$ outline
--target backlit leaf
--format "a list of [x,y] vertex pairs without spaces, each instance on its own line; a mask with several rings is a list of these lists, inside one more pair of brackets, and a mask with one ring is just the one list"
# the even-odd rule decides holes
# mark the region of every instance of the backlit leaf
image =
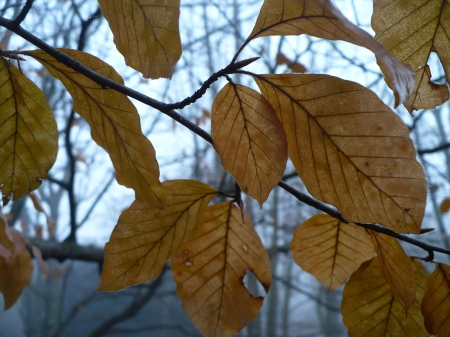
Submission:
[[218,191],[210,186],[194,180],[173,180],[162,183],[168,193],[165,209],[155,209],[147,204],[137,201],[132,204],[129,209],[122,213],[114,229],[109,242],[105,246],[105,258],[99,291],[116,291],[132,285],[155,279],[161,272],[167,260],[173,257],[184,239],[190,235],[196,226],[201,212],[216,195]]
[[343,285],[348,279],[359,267],[363,262],[372,259],[374,254],[374,249],[371,238],[364,228],[359,227],[352,224],[346,224],[328,215],[321,214],[314,216],[302,224],[296,229],[291,245],[291,250],[295,261],[303,270],[308,272],[315,276],[317,280],[326,286],[330,292]]
[[414,84],[414,72],[409,65],[402,64],[368,33],[352,23],[334,6],[330,0],[265,0],[254,28],[248,39],[249,40],[264,36],[291,35],[307,34],[313,36],[330,40],[342,40],[371,50],[375,55],[387,83],[394,93],[396,107],[405,101],[412,92]]
[[370,231],[376,251],[378,255],[382,274],[390,286],[393,296],[402,302],[407,310],[412,305],[415,299],[416,289],[416,284],[412,281],[413,269],[413,265],[410,259],[396,239],[392,237],[372,231]]
[[212,106],[212,136],[215,149],[221,159],[224,169],[234,177],[243,191],[248,195],[256,199],[261,207],[273,188],[281,179],[286,166],[287,156],[287,144],[286,135],[278,118],[273,108],[261,94],[247,87],[228,83],[217,95]]
[[426,327],[429,332],[437,337],[448,337],[450,330],[450,266],[445,264],[440,263],[436,267],[434,271],[429,278],[428,283],[428,287],[425,293],[422,304],[422,313],[424,317]]
[[168,78],[172,76],[175,65],[181,56],[182,50],[179,32],[180,0],[98,0],[103,14],[108,22],[114,36],[114,41],[119,51],[125,58],[127,65],[143,73],[143,75],[154,79],[162,77]]
[[379,263],[378,257],[375,257],[370,265],[366,268],[362,268],[352,275],[349,281],[344,288],[341,310],[343,317],[344,323],[348,329],[348,333],[350,337],[377,337],[384,336],[407,337],[424,337],[429,336],[425,329],[420,309],[421,305],[421,301],[426,287],[426,282],[428,273],[420,262],[416,261],[414,265],[414,279],[417,284],[416,299],[407,312],[403,305],[393,296],[390,286],[385,280],[382,274],[382,268]]
[[253,297],[245,287],[242,280],[247,270],[251,270],[267,291],[271,282],[270,262],[267,251],[246,215],[243,223],[241,211],[232,202],[224,202],[207,208],[203,213],[199,226],[192,235],[180,248],[172,262],[172,268],[175,281],[177,285],[177,292],[184,309],[193,322],[200,330],[203,336],[219,336],[224,337],[233,336],[252,320],[256,317],[263,302],[263,297]]
[[[17,300],[20,296],[23,290],[29,283],[31,279],[33,268],[33,264],[29,253],[25,248],[25,239],[21,233],[14,229],[9,227],[8,226],[4,217],[0,215],[0,247],[8,249],[11,253],[9,257],[0,254],[0,291],[4,298],[4,308],[5,310],[11,307]],[[5,238],[5,231],[9,232]]]
[[289,155],[296,169],[309,192],[315,197],[337,207],[348,221],[366,223],[379,223],[398,232],[419,232],[424,212],[427,194],[427,184],[422,166],[416,161],[416,152],[412,141],[409,137],[409,131],[400,118],[391,110],[371,91],[356,83],[325,75],[287,74],[283,75],[255,75],[254,77],[263,95],[275,109],[287,134]]
[[[140,116],[128,97],[112,89],[105,89],[83,75],[65,66],[43,51],[35,50],[24,53],[36,59],[49,71],[51,75],[62,82],[74,100],[74,110],[84,118],[90,126],[92,138],[109,153],[115,169],[117,181],[124,186],[134,189],[137,199],[154,207],[163,208],[165,198],[165,191],[159,180],[159,169],[154,148],[148,139],[143,135],[140,125]],[[69,55],[84,65],[104,76],[123,85],[123,79],[112,67],[99,59],[89,54],[74,50],[66,49],[59,50]]]
[[17,200],[39,187],[55,161],[58,148],[58,133],[55,118],[46,98],[40,89],[30,80],[23,75],[11,62],[0,57],[0,185],[4,206],[11,200]]
[[395,0],[375,0],[372,21],[373,28],[376,33],[376,39],[395,56],[401,61],[410,64],[416,73],[415,83],[413,93],[404,104],[409,111],[424,109],[431,109],[446,102],[449,98],[449,90],[446,84],[439,85],[431,81],[431,72],[427,63],[432,52],[436,52],[447,76],[447,81],[450,81],[450,0],[417,0],[413,1]]

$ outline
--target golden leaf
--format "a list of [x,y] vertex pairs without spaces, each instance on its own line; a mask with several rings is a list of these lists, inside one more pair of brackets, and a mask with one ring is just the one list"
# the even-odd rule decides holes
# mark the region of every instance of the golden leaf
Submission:
[[4,206],[11,200],[17,200],[39,187],[55,161],[58,148],[58,134],[56,122],[52,111],[46,98],[42,92],[32,81],[27,78],[10,62],[0,56],[0,107],[1,111],[0,118],[0,187],[3,197]]
[[[25,239],[21,233],[14,229],[9,227],[4,217],[0,216],[0,293],[2,293],[4,298],[4,308],[5,310],[11,307],[17,300],[20,296],[23,290],[29,283],[31,279],[33,268],[33,264],[29,253],[25,248]],[[1,254],[3,249],[7,249],[11,254],[7,257]]]
[[267,199],[270,192],[282,177],[286,166],[287,156],[287,144],[286,135],[278,118],[273,108],[261,94],[247,87],[228,83],[217,95],[212,106],[212,135],[214,147],[220,158],[224,169],[234,177],[241,188],[246,194],[256,199],[261,206]]
[[390,286],[393,296],[403,303],[407,311],[414,301],[416,295],[416,284],[412,281],[413,273],[413,265],[410,259],[396,239],[392,237],[372,231],[370,231],[376,251],[378,255],[382,273],[386,281]]
[[372,18],[372,25],[376,34],[375,38],[399,60],[411,65],[416,72],[416,76],[413,93],[404,104],[408,111],[423,109],[431,109],[446,102],[449,98],[449,91],[446,84],[439,85],[431,81],[431,73],[427,63],[432,52],[436,52],[442,64],[447,75],[447,81],[450,81],[450,40],[449,36],[450,28],[450,1],[446,0],[411,1],[397,0],[374,0],[374,12]]
[[99,4],[103,14],[108,22],[114,36],[114,41],[119,51],[125,58],[127,65],[143,73],[144,77],[155,79],[163,77],[167,78],[171,77],[175,66],[181,55],[182,51],[179,29],[180,0],[99,0]]
[[342,40],[368,49],[373,52],[389,86],[393,90],[395,97],[395,107],[403,103],[412,92],[414,84],[414,72],[410,66],[401,63],[368,33],[352,23],[334,6],[330,0],[265,0],[254,28],[247,40],[251,40],[262,36],[293,35],[307,34],[313,36],[330,40]]
[[314,216],[302,224],[296,229],[291,244],[291,249],[294,260],[303,270],[310,273],[315,276],[318,281],[327,287],[329,291],[332,291],[345,283],[348,279],[359,267],[363,262],[372,259],[374,255],[374,249],[371,238],[364,228],[359,227],[352,224],[346,224],[326,214],[322,214]]
[[424,317],[426,327],[429,332],[437,337],[448,337],[450,330],[450,266],[445,264],[439,263],[431,275],[428,280],[428,287],[425,293],[422,303],[422,313]]
[[[74,110],[84,118],[90,124],[92,139],[109,153],[115,169],[117,181],[124,186],[134,189],[138,200],[159,208],[164,207],[166,193],[159,180],[159,169],[154,148],[148,139],[143,135],[140,125],[140,116],[128,97],[114,90],[103,88],[83,75],[65,66],[43,51],[37,50],[24,52],[24,54],[31,56],[41,63],[50,73],[54,77],[62,82],[74,100]],[[74,50],[66,49],[59,49],[94,71],[123,85],[123,79],[112,67],[99,59],[89,54]]]
[[193,234],[180,248],[172,262],[172,268],[175,281],[177,285],[177,292],[184,309],[193,322],[200,330],[203,336],[220,336],[224,337],[233,336],[252,320],[256,317],[263,302],[263,297],[255,297],[249,294],[242,281],[247,270],[251,270],[267,291],[271,282],[270,261],[266,250],[247,216],[243,222],[241,211],[231,202],[224,202],[207,208],[203,213],[199,226]]
[[368,337],[390,336],[401,337],[422,337],[429,336],[425,329],[420,309],[422,297],[425,291],[427,277],[428,273],[420,262],[416,261],[414,265],[414,280],[417,282],[416,299],[407,312],[404,307],[393,295],[390,287],[382,275],[382,268],[376,256],[368,268],[362,268],[352,275],[349,281],[344,288],[343,297],[341,308],[344,323],[348,329],[348,333],[350,337],[359,337],[363,336]]
[[450,209],[450,198],[446,198],[441,202],[440,207],[440,212],[443,213],[447,213]]
[[263,95],[275,109],[287,134],[289,154],[294,165],[309,192],[315,197],[336,207],[349,222],[372,223],[379,223],[396,231],[418,233],[422,222],[427,194],[427,184],[422,166],[416,161],[416,152],[412,141],[409,137],[409,131],[400,118],[391,110],[371,91],[356,83],[325,75],[287,74],[283,75],[253,75]]
[[125,211],[121,215],[114,229],[109,242],[105,244],[105,258],[99,291],[116,291],[132,285],[155,279],[161,272],[166,261],[174,256],[183,240],[190,235],[197,225],[201,212],[216,195],[218,191],[210,186],[194,180],[173,180],[162,183],[168,192],[166,205],[163,210],[155,209],[144,203],[136,201]]

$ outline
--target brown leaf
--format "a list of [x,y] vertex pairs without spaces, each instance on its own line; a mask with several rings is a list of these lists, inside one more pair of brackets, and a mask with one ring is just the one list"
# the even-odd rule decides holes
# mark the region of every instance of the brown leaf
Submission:
[[318,281],[327,287],[329,291],[332,291],[345,283],[348,279],[359,267],[363,262],[372,259],[374,254],[374,249],[370,235],[363,228],[350,224],[346,224],[328,215],[321,214],[314,216],[302,224],[296,229],[291,244],[291,249],[294,260],[303,270],[310,273],[316,277]]
[[136,201],[125,211],[121,215],[109,241],[105,246],[105,258],[99,291],[116,291],[132,285],[155,279],[161,272],[167,260],[173,257],[184,239],[190,235],[196,226],[201,212],[216,195],[218,191],[210,186],[194,180],[172,180],[162,183],[168,192],[166,206],[163,210],[155,209],[144,203]]
[[[128,97],[114,90],[103,88],[83,75],[67,67],[42,51],[36,50],[23,53],[34,58],[47,68],[52,76],[62,81],[74,101],[74,110],[84,118],[90,126],[92,138],[109,153],[115,169],[117,181],[124,186],[135,189],[136,199],[159,208],[164,207],[165,197],[165,191],[159,180],[159,169],[154,148],[150,142],[142,133],[140,123],[140,116]],[[89,54],[74,50],[66,49],[58,49],[74,58],[84,65],[104,76],[123,85],[123,80],[117,72],[109,65],[97,58]]]
[[446,198],[441,202],[440,207],[440,212],[443,213],[447,213],[450,209],[450,198]]
[[0,257],[0,293],[2,293],[4,298],[4,308],[5,310],[11,307],[17,300],[20,296],[23,290],[29,283],[31,279],[33,268],[33,264],[30,255],[27,250],[23,250],[21,253],[14,257],[13,261],[8,261],[2,257]]
[[368,337],[390,336],[401,337],[424,337],[429,336],[425,329],[420,309],[421,301],[425,290],[427,277],[428,273],[420,262],[416,261],[414,265],[414,279],[417,283],[416,299],[407,312],[404,307],[393,295],[390,287],[382,275],[382,268],[380,265],[378,257],[375,257],[369,267],[361,269],[354,273],[344,288],[341,310],[343,317],[344,323],[348,329],[348,333],[350,337],[359,337],[363,336]]
[[372,18],[372,26],[376,34],[376,39],[397,58],[401,61],[410,64],[416,72],[416,76],[413,93],[404,104],[408,111],[423,109],[431,109],[446,102],[449,98],[449,91],[446,84],[441,85],[431,82],[431,73],[427,63],[432,52],[436,52],[447,75],[447,81],[450,81],[450,57],[450,40],[449,36],[450,28],[450,2],[445,0],[410,1],[397,0],[374,0],[374,12]]
[[287,144],[286,135],[278,118],[273,108],[261,94],[247,87],[228,83],[217,95],[212,106],[212,135],[214,147],[220,158],[225,171],[229,172],[236,180],[243,192],[257,200],[261,206],[267,199],[270,192],[281,179],[286,166],[287,156]]
[[395,107],[403,103],[412,92],[414,83],[414,72],[410,66],[401,63],[368,33],[350,22],[329,0],[265,0],[254,28],[247,40],[251,40],[262,36],[295,35],[307,34],[313,36],[330,40],[342,40],[368,49],[373,52],[389,86],[393,90],[395,97]]
[[378,255],[382,274],[387,282],[390,286],[393,296],[405,305],[406,311],[413,303],[416,295],[416,284],[412,281],[413,273],[413,265],[410,259],[396,239],[392,237],[372,231],[370,231],[376,251]]
[[315,197],[337,207],[347,221],[366,223],[379,223],[396,231],[418,233],[422,222],[427,195],[427,184],[422,166],[416,161],[416,152],[408,130],[401,119],[380,100],[373,92],[358,84],[327,75],[287,74],[283,75],[255,75],[254,77],[263,95],[275,109],[287,134],[289,154],[294,165],[309,192]]
[[154,79],[162,77],[168,78],[172,76],[175,65],[181,56],[182,50],[179,29],[180,0],[98,0],[103,14],[108,22],[114,36],[114,41],[119,51],[125,58],[127,65],[143,73],[144,76]]
[[32,81],[27,78],[10,62],[0,57],[0,158],[0,187],[3,197],[4,206],[11,200],[17,200],[39,187],[55,161],[58,148],[58,134],[56,122],[52,111],[46,98],[42,92]]
[[277,55],[276,62],[278,64],[286,64],[293,72],[302,73],[306,72],[307,71],[306,67],[302,64],[298,62],[293,62],[286,57],[283,53],[279,52]]
[[422,303],[422,313],[424,317],[426,327],[429,332],[437,337],[446,337],[449,335],[450,327],[450,266],[445,264],[439,263],[431,275],[428,280],[428,287],[425,293]]
[[271,282],[270,261],[266,250],[247,216],[244,223],[240,211],[232,202],[224,202],[207,208],[203,213],[201,221],[195,232],[180,248],[172,262],[172,268],[175,281],[177,285],[177,292],[184,309],[193,322],[200,330],[203,336],[219,336],[224,337],[233,336],[252,320],[256,317],[263,302],[263,297],[255,297],[249,294],[242,281],[247,270],[251,270],[267,291]]

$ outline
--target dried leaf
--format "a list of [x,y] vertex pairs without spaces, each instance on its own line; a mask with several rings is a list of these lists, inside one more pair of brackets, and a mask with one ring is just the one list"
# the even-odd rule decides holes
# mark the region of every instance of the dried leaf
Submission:
[[447,213],[450,209],[450,198],[446,198],[441,202],[440,207],[440,212],[443,213]]
[[47,279],[49,272],[50,269],[49,266],[44,260],[42,256],[42,253],[40,249],[29,242],[28,243],[31,247],[33,254],[36,259],[37,260],[40,267],[40,271],[43,276],[44,274],[45,279]]
[[271,282],[270,261],[266,250],[247,216],[243,222],[241,211],[232,202],[224,202],[207,208],[203,213],[201,221],[195,232],[180,248],[172,262],[172,268],[175,281],[177,285],[177,292],[184,309],[193,322],[200,330],[203,336],[219,336],[224,337],[233,336],[252,320],[256,317],[263,302],[263,297],[255,297],[249,294],[242,281],[247,269],[251,270],[267,291]]
[[144,203],[136,201],[125,211],[121,215],[109,241],[105,246],[105,258],[99,291],[116,291],[132,285],[155,279],[161,272],[166,261],[174,256],[183,240],[190,235],[197,225],[200,213],[217,194],[217,190],[205,184],[192,180],[173,180],[162,183],[168,192],[166,206],[163,210],[155,209]]
[[103,14],[108,22],[114,36],[114,41],[119,51],[125,58],[127,65],[143,73],[143,75],[154,79],[162,77],[167,78],[171,77],[175,66],[181,55],[182,51],[179,29],[180,0],[99,0],[99,4]]
[[[140,125],[140,116],[128,97],[114,90],[103,88],[83,75],[67,67],[41,50],[23,52],[34,58],[47,68],[52,76],[62,81],[74,101],[74,110],[84,118],[90,126],[92,138],[109,153],[115,169],[117,181],[121,184],[134,189],[137,199],[159,208],[164,207],[165,191],[159,180],[159,169],[154,148],[148,139],[143,135]],[[113,68],[99,59],[89,54],[69,49],[60,49],[60,51],[66,53],[94,71],[123,85],[123,80]]]
[[241,188],[246,194],[256,199],[261,206],[266,201],[271,190],[275,187],[282,177],[286,166],[287,156],[287,144],[286,135],[278,118],[273,108],[261,94],[247,87],[228,83],[217,95],[212,106],[212,135],[214,147],[220,158],[224,169],[234,177]]
[[11,254],[7,257],[0,253],[0,293],[3,293],[5,310],[11,307],[17,300],[20,296],[23,290],[29,283],[31,279],[33,268],[33,264],[29,253],[25,248],[25,239],[21,233],[8,226],[6,220],[3,216],[0,216],[0,247],[6,248]]
[[4,310],[9,309],[17,300],[20,296],[23,290],[29,283],[31,279],[33,268],[33,264],[30,255],[27,250],[23,250],[21,253],[14,257],[13,261],[8,261],[0,256],[0,293],[2,293],[4,298]]
[[33,203],[33,205],[36,210],[37,211],[45,214],[45,210],[44,210],[41,202],[39,197],[33,192],[32,192],[28,194]]
[[295,262],[305,271],[310,273],[316,277],[318,281],[327,287],[329,291],[332,291],[345,283],[348,279],[360,266],[365,261],[372,259],[374,254],[374,249],[371,238],[364,228],[359,227],[352,224],[346,224],[328,215],[322,214],[314,216],[302,224],[296,229],[291,245],[291,249]]
[[58,148],[58,134],[56,122],[52,111],[46,98],[42,92],[32,81],[27,78],[10,62],[0,57],[0,146],[0,187],[3,197],[4,206],[11,200],[17,200],[39,187],[55,161]]
[[450,266],[445,264],[439,263],[431,275],[428,280],[428,287],[425,293],[422,303],[422,313],[425,321],[425,325],[428,331],[429,332],[437,337],[446,337],[449,335],[450,327]]
[[265,0],[252,33],[247,40],[251,40],[262,36],[295,35],[307,34],[313,36],[330,40],[342,40],[368,49],[373,52],[389,86],[393,90],[395,97],[395,107],[403,103],[412,92],[414,84],[414,70],[408,65],[402,64],[368,33],[350,22],[329,0]]
[[307,71],[306,67],[302,64],[298,62],[293,62],[284,55],[284,54],[280,52],[277,54],[276,63],[279,64],[286,64],[293,72],[302,73],[306,72]]
[[401,61],[410,64],[416,72],[416,76],[413,93],[404,104],[408,111],[423,109],[431,109],[446,102],[449,98],[449,90],[446,84],[441,85],[431,82],[431,73],[427,63],[432,52],[436,52],[442,64],[447,75],[447,81],[450,81],[450,40],[449,36],[450,28],[450,2],[446,0],[413,1],[395,0],[374,0],[374,12],[372,18],[372,26],[376,34],[376,39],[397,58]]
[[407,312],[404,307],[393,295],[390,287],[382,275],[382,268],[377,257],[375,257],[369,267],[361,269],[354,273],[344,288],[341,310],[343,317],[344,323],[348,329],[348,333],[350,337],[358,337],[362,336],[369,337],[389,336],[402,337],[422,337],[429,336],[425,329],[420,309],[422,297],[425,291],[427,277],[428,273],[420,262],[416,261],[414,271],[414,279],[417,283],[416,299]]
[[390,286],[393,296],[403,303],[407,311],[413,303],[415,299],[416,289],[416,284],[412,281],[413,269],[413,265],[410,259],[401,246],[395,238],[372,231],[370,231],[372,236],[374,245],[378,255],[382,273],[386,281]]
[[427,184],[422,166],[416,161],[416,152],[412,141],[409,137],[409,131],[400,118],[381,101],[373,92],[358,84],[327,75],[286,74],[284,75],[255,75],[254,77],[263,95],[275,109],[287,134],[290,158],[309,192],[315,197],[337,207],[348,221],[366,223],[379,223],[396,231],[418,233],[422,222],[427,194]]

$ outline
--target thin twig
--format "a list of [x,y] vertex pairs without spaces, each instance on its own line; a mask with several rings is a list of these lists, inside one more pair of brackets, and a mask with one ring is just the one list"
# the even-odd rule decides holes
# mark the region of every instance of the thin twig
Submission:
[[20,13],[19,14],[12,22],[14,25],[19,26],[25,19],[32,7],[34,0],[27,0]]

